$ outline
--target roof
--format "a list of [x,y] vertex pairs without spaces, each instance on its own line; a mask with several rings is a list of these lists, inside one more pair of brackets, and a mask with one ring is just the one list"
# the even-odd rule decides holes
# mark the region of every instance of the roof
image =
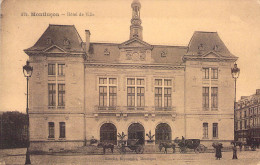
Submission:
[[[91,42],[90,44],[87,61],[92,62],[105,62],[114,63],[121,62],[122,58],[120,56],[120,49],[144,49],[151,50],[151,58],[153,59],[146,61],[156,64],[161,64],[182,65],[185,61],[182,57],[193,58],[211,58],[210,55],[215,54],[214,59],[230,59],[235,60],[238,58],[231,54],[225,45],[220,38],[217,32],[209,32],[195,31],[192,37],[188,46],[178,46],[156,45],[151,45],[137,38],[130,39],[122,43],[97,43]],[[38,51],[42,52],[51,53],[55,53],[59,52],[63,53],[86,53],[85,51],[86,43],[83,42],[76,29],[74,25],[56,25],[50,24],[46,30],[41,36],[37,42],[31,48],[24,50],[27,54],[31,52],[33,53]]]
[[195,31],[189,43],[188,48],[186,55],[201,55],[206,54],[210,52],[214,52],[224,57],[235,57],[235,56],[231,54],[223,42],[220,38],[217,32],[209,32],[199,31]]
[[[119,48],[118,47],[119,44],[111,43],[90,43],[89,53],[88,60],[94,62],[104,62],[104,61],[109,63],[119,62],[120,52]],[[108,56],[104,55],[104,51],[107,49],[109,51],[109,55]]]
[[[163,64],[180,65],[183,63],[182,59],[183,55],[187,52],[187,47],[185,46],[174,46],[154,45],[149,45],[153,47],[151,51],[152,60],[154,64]],[[107,43],[90,43],[90,47],[88,61],[93,62],[103,62],[105,61],[109,63],[116,63],[120,61],[120,48],[123,44]],[[104,56],[104,52],[106,49],[110,52],[109,56]],[[162,52],[166,54],[163,58],[162,56]]]
[[260,89],[257,89],[255,94],[248,96],[241,96],[241,99],[237,101],[239,102],[236,103],[236,109],[240,109],[245,107],[248,106],[254,106],[260,104]]
[[238,102],[248,101],[256,99],[260,99],[260,89],[257,89],[255,94],[253,94],[249,96],[241,96],[241,98]]
[[[51,47],[56,46],[66,51],[67,52],[80,52],[84,51],[82,47],[82,40],[77,31],[74,25],[56,25],[50,24],[46,30],[35,44],[34,46],[25,50],[26,51],[43,51]],[[64,44],[65,41],[68,41],[67,44]]]
[[[155,63],[163,63],[175,65],[181,65],[183,63],[182,59],[183,55],[187,52],[187,47],[185,46],[171,46],[157,45],[153,45],[152,55],[152,59],[153,57]],[[162,58],[162,53],[165,53],[165,56],[163,57]]]

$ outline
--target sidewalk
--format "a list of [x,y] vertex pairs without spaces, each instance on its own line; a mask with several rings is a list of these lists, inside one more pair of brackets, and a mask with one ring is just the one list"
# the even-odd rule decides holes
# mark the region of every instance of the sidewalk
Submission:
[[[129,153],[121,155],[117,154],[113,155],[112,154],[102,155],[88,155],[77,153],[70,153],[70,155],[62,155],[54,153],[49,155],[31,155],[31,160],[32,164],[57,164],[61,165],[68,164],[75,164],[79,165],[84,164],[90,165],[91,164],[95,165],[100,164],[105,164],[103,165],[111,164],[130,165],[134,164],[165,165],[173,164],[184,165],[191,164],[202,165],[206,165],[210,164],[221,165],[239,164],[244,165],[258,165],[260,162],[260,151],[259,149],[256,151],[246,151],[238,152],[238,160],[232,160],[232,152],[222,152],[222,160],[215,160],[215,153],[198,153],[190,152],[186,154],[182,154],[178,153],[174,154],[170,153],[166,154],[141,154]],[[16,149],[13,151],[9,150],[1,151],[1,154],[5,153],[5,156],[0,157],[0,162],[4,162],[6,164],[24,164],[25,160],[25,150],[20,149]],[[9,154],[16,154],[14,155],[7,155]]]

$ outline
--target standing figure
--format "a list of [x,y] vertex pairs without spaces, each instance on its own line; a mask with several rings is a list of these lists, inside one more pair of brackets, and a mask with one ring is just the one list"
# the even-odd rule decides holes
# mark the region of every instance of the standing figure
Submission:
[[241,141],[239,144],[240,151],[242,151],[242,150],[243,145]]
[[217,143],[219,144],[214,144],[213,146],[215,149],[216,153],[215,154],[216,160],[220,160],[221,157],[222,159],[222,151],[221,150],[223,147],[221,143]]
[[235,143],[232,149],[233,149],[233,158],[231,159],[238,159],[237,156],[237,149]]

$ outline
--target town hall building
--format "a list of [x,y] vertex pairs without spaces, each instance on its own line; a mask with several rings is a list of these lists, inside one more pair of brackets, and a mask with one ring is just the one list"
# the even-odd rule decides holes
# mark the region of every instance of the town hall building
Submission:
[[142,34],[143,30],[140,14],[141,5],[138,0],[134,0],[131,5],[132,15],[130,30],[130,38],[122,43],[101,43],[91,42],[91,34],[89,29],[85,31],[84,42],[78,33],[74,25],[50,25],[35,44],[31,47],[24,50],[29,57],[30,64],[33,68],[33,73],[29,85],[30,150],[35,151],[56,151],[74,149],[89,144],[90,139],[94,138],[102,142],[108,142],[117,144],[118,139],[117,134],[124,132],[126,139],[138,139],[140,143],[146,145],[148,138],[146,134],[150,132],[155,135],[153,140],[155,145],[162,141],[173,141],[176,137],[190,139],[200,139],[202,144],[209,146],[215,141],[229,143],[233,140],[234,116],[233,104],[234,96],[234,83],[230,70],[237,58],[227,48],[216,32],[195,31],[188,45],[184,46],[152,45],[146,42]]

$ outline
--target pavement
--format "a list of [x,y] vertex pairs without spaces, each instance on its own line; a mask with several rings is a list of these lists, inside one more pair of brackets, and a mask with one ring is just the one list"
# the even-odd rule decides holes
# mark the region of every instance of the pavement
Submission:
[[[57,165],[62,165],[66,164],[79,165],[83,164],[84,165],[108,165],[112,164],[121,165],[134,165],[132,164],[142,165],[146,164],[153,165],[167,165],[171,164],[184,165],[190,165],[188,164],[197,165],[207,165],[211,164],[216,165],[238,165],[260,165],[260,149],[254,151],[238,151],[238,160],[232,160],[232,152],[222,152],[222,160],[216,160],[213,153],[194,153],[182,154],[178,153],[172,154],[173,153],[163,154],[141,154],[129,153],[122,155],[111,155],[113,154],[105,155],[95,155],[73,154],[73,153],[65,155],[58,154],[40,155],[31,155],[31,164],[41,164],[46,165],[50,164]],[[26,149],[4,149],[0,151],[0,165],[15,164],[24,164],[25,160],[25,155]]]

